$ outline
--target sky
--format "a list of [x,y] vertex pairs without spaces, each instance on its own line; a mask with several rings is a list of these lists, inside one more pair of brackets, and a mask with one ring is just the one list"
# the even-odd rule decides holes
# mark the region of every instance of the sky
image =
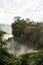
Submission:
[[4,24],[2,23],[6,24],[10,24],[15,20],[13,20],[15,16],[19,16],[25,18],[30,18],[31,20],[43,22],[43,0],[0,0],[0,23]]

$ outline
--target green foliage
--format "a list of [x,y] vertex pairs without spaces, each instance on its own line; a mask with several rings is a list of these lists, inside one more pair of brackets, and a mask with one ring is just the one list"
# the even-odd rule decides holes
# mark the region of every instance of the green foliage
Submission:
[[29,45],[30,44],[31,46],[31,43],[34,47],[34,49],[41,49],[42,51],[40,52],[41,51],[32,53],[26,53],[19,56],[15,56],[12,54],[11,54],[7,51],[6,44],[6,43],[3,38],[4,34],[6,34],[6,32],[2,32],[4,31],[0,30],[0,65],[43,65],[43,32],[43,27],[41,23],[37,23],[31,22],[29,19],[27,23],[27,20],[21,19],[19,18],[21,17],[16,17],[16,21],[15,19],[14,23],[12,23],[12,33],[15,39],[17,38],[18,39],[23,40],[21,41]]
[[[11,27],[12,25],[12,33],[14,37],[14,38],[18,38],[16,39],[20,41],[23,43],[24,43],[29,46],[30,44],[31,46],[32,47],[35,49],[38,49],[42,47],[43,49],[42,45],[43,47],[43,28],[42,24],[37,22],[36,24],[34,21],[32,23],[29,19],[23,20],[25,19],[20,19],[20,17],[16,17],[16,21],[15,19],[14,23],[12,23]],[[28,22],[27,23],[27,21],[28,21]]]
[[21,65],[29,65],[29,55],[27,54],[25,54],[21,56]]
[[[4,41],[2,37],[3,35],[4,34],[0,31],[1,32],[0,35],[1,35],[0,40],[0,44],[1,44],[2,43],[3,43],[2,45],[0,45],[0,60],[0,65],[43,65],[43,50],[42,52],[38,51],[40,52],[29,53],[26,53],[19,56],[18,57],[13,55],[13,54],[8,53],[7,49],[4,44],[4,43],[5,43],[6,44]],[[2,42],[1,42],[1,41],[2,41]]]
[[9,53],[7,50],[6,45],[5,47],[6,43],[3,39],[3,37],[6,32],[4,32],[0,30],[0,65],[21,65],[21,61],[16,57],[14,57],[14,55]]
[[41,52],[42,53],[38,53],[34,56],[33,57],[32,61],[32,65],[43,65],[43,53]]
[[12,34],[15,36],[19,36],[22,37],[20,36],[24,34],[24,30],[26,26],[26,22],[23,18],[22,20],[18,19],[16,20],[18,21],[14,21],[16,22],[12,24]]

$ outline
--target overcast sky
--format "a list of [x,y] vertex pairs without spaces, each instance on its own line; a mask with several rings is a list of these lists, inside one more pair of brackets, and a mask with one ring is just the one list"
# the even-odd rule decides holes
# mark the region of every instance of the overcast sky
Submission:
[[0,23],[11,24],[13,21],[14,16],[20,16],[24,18],[30,18],[32,20],[37,21],[41,21],[42,23],[43,19],[43,0],[0,0]]

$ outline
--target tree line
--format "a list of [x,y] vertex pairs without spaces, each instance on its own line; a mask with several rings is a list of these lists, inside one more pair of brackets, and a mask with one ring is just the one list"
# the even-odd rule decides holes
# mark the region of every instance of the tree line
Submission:
[[43,23],[39,22],[41,23],[37,22],[37,23],[33,21],[30,21],[30,19],[25,19],[27,20],[23,19],[19,18],[21,17],[16,17],[15,16],[14,21],[11,26],[12,28],[12,33],[14,37],[15,38],[28,46],[31,45],[31,47],[33,47],[35,49],[42,49],[43,47]]

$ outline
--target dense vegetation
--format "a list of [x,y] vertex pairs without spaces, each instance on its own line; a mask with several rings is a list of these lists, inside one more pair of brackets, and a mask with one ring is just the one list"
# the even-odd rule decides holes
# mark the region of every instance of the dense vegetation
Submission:
[[36,52],[27,53],[17,56],[9,53],[7,48],[6,47],[6,43],[4,39],[3,38],[4,34],[6,34],[6,32],[2,32],[4,31],[0,30],[0,65],[43,65],[43,49],[42,51],[43,47],[43,27],[41,23],[37,23],[31,22],[28,18],[27,20],[21,19],[19,18],[21,17],[17,17],[16,20],[12,25],[12,33],[14,37],[15,38],[21,42],[27,44],[25,45],[29,44],[27,45],[32,44],[34,48],[35,45],[35,48],[33,49],[42,49],[40,51]]
[[25,44],[29,47],[30,46],[34,48],[35,49],[42,49],[43,47],[43,23],[38,23],[37,21],[37,23],[33,21],[31,21],[28,19],[25,20],[20,18],[21,17],[15,17],[14,23],[12,23],[12,33],[14,37],[15,38],[20,41],[24,44]]
[[14,56],[14,55],[9,53],[7,50],[6,45],[5,47],[6,42],[4,42],[3,37],[3,35],[6,33],[0,30],[0,65],[43,65],[43,51],[31,53],[26,53],[18,56]]
[[3,38],[3,35],[7,33],[5,31],[4,33],[1,29],[0,32],[0,65],[20,65],[21,61],[18,59],[20,58],[18,58],[12,54],[9,53],[6,47],[6,43]]

